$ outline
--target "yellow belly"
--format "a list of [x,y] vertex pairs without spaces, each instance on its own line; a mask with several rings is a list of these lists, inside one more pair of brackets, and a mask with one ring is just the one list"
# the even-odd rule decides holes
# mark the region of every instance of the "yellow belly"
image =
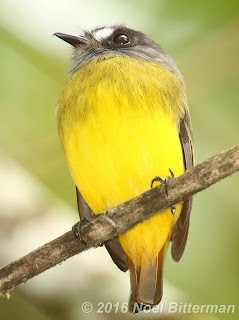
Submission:
[[[59,130],[62,142],[72,176],[79,190],[95,214],[99,214],[103,211],[120,204],[144,192],[150,188],[150,183],[156,174],[164,178],[169,174],[169,167],[173,168],[175,176],[182,174],[184,170],[181,146],[178,134],[178,126],[177,117],[172,117],[170,112],[164,111],[165,102],[151,95],[144,97],[151,92],[146,92],[141,88],[143,97],[132,94],[132,97],[127,97],[129,88],[120,90],[115,82],[111,82],[109,87],[102,78],[91,90],[82,88],[83,84],[79,82],[79,87],[83,89],[79,94],[78,102],[69,99],[69,89],[64,92],[60,101],[59,120]],[[172,227],[180,214],[181,204],[178,204],[174,216],[169,209],[138,225],[119,237],[122,247],[135,264],[141,264],[154,259],[167,239],[171,235]],[[152,104],[154,108],[149,112],[144,103]],[[130,92],[138,91],[136,87],[132,87]],[[82,73],[87,65],[78,71]],[[104,73],[107,67],[104,60]],[[87,114],[82,115],[82,108]]]

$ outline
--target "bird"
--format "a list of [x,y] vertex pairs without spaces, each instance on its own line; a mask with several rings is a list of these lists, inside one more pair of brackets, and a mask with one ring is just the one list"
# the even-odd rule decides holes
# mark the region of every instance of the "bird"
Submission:
[[[148,190],[154,184],[167,183],[169,178],[180,175],[194,166],[194,157],[193,136],[184,80],[174,60],[154,41],[144,33],[119,24],[108,26],[101,26],[89,31],[84,31],[83,35],[58,32],[53,34],[73,47],[73,64],[70,78],[62,92],[57,105],[58,132],[72,177],[76,186],[78,208],[80,219],[88,219],[135,197]],[[167,250],[171,241],[171,254],[174,261],[178,262],[183,255],[188,235],[190,215],[192,206],[192,197],[173,207],[161,212],[138,224],[116,238],[104,243],[114,263],[124,272],[129,269],[131,288],[129,302],[129,311],[136,313],[147,307],[152,308],[161,301],[163,293],[163,266]],[[171,190],[166,190],[165,197]]]

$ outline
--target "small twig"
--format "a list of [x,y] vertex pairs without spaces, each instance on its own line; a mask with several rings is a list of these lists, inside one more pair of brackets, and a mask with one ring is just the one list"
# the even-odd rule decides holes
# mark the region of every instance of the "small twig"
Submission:
[[107,211],[93,218],[90,223],[86,222],[82,228],[82,236],[88,244],[87,246],[75,238],[71,230],[60,237],[46,244],[18,260],[0,269],[0,296],[13,289],[18,285],[71,257],[87,249],[92,246],[96,246],[125,232],[137,224],[157,213],[166,209],[177,203],[185,200],[198,192],[207,188],[211,185],[239,170],[239,145],[238,145],[198,165],[180,176],[170,180],[168,184],[168,196],[165,196],[165,186],[159,186],[146,192],[135,198]]

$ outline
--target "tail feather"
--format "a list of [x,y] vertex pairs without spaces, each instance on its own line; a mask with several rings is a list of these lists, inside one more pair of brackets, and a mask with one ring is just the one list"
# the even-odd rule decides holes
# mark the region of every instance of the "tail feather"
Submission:
[[163,271],[163,265],[165,254],[167,250],[168,246],[168,240],[160,251],[158,255],[154,261],[145,266],[135,266],[133,262],[129,258],[129,263],[131,287],[131,294],[129,304],[129,310],[134,313],[140,312],[145,308],[149,309],[156,305],[161,301],[163,293],[163,277],[162,279]]

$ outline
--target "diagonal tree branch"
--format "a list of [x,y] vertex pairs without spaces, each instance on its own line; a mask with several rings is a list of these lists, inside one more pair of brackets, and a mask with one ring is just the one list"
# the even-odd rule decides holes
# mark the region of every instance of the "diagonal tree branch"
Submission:
[[239,144],[231,148],[200,164],[178,177],[170,180],[168,186],[168,196],[166,196],[164,185],[161,185],[146,192],[135,198],[105,212],[100,215],[96,216],[90,221],[85,221],[82,225],[81,234],[83,239],[88,245],[75,238],[71,230],[60,237],[46,244],[25,256],[0,269],[0,296],[13,289],[18,285],[71,257],[81,252],[86,250],[92,246],[96,246],[125,232],[140,222],[167,208],[192,196],[198,192],[207,188],[213,184],[239,170]]

